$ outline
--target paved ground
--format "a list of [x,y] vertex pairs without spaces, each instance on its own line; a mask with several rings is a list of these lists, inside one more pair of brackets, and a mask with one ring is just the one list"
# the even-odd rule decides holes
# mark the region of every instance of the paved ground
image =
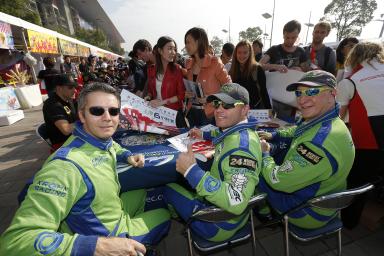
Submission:
[[[17,195],[27,181],[41,166],[48,155],[48,146],[36,136],[35,131],[36,126],[43,121],[41,107],[39,107],[23,111],[26,118],[10,126],[0,127],[0,231],[0,235],[8,227],[18,206],[17,201]],[[378,220],[384,210],[382,205],[372,201],[369,208],[365,212],[363,221],[365,225],[359,225],[356,229],[343,231],[343,255],[359,256],[364,255],[383,255],[384,249],[384,228],[378,224]],[[283,238],[280,226],[273,229],[265,229],[257,231],[257,246],[258,255],[283,255]],[[162,256],[167,255],[173,256],[187,255],[187,246],[183,226],[176,222],[173,222],[170,235],[158,246]],[[291,244],[291,255],[335,255],[335,251],[336,241],[334,237],[305,244],[295,242]],[[230,252],[226,251],[214,254],[215,255],[251,255],[251,246],[249,243],[232,249]]]

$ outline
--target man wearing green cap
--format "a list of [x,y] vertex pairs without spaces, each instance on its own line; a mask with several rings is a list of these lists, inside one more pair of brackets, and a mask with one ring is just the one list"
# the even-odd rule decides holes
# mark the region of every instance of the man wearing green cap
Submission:
[[191,137],[203,138],[212,141],[215,147],[215,152],[212,166],[210,171],[204,172],[197,164],[190,146],[187,152],[181,153],[176,162],[176,170],[182,174],[195,191],[190,191],[177,184],[168,184],[164,193],[164,197],[167,203],[172,206],[183,220],[187,221],[193,213],[201,209],[214,205],[240,216],[229,221],[218,224],[196,221],[192,222],[191,226],[192,230],[207,240],[216,241],[222,241],[227,239],[246,224],[248,217],[243,212],[254,192],[255,187],[258,183],[258,177],[261,167],[261,149],[258,135],[255,131],[256,122],[247,121],[247,116],[249,108],[249,98],[248,91],[243,87],[234,83],[222,85],[219,93],[208,96],[207,102],[212,104],[215,109],[214,113],[216,124],[220,129],[210,132],[202,132],[198,129],[193,129],[189,132]]
[[[277,165],[270,155],[271,145],[264,140],[260,141],[263,152],[263,165],[259,185],[260,190],[267,193],[270,205],[279,212],[284,212],[304,202],[313,197],[346,189],[346,179],[352,166],[355,154],[354,146],[349,132],[343,121],[339,117],[339,105],[335,102],[336,90],[336,79],[332,74],[321,70],[315,70],[306,73],[298,82],[288,85],[287,91],[294,91],[297,98],[297,104],[302,116],[302,120],[298,122],[297,126],[271,133],[260,133],[261,138],[277,142],[288,138],[292,139],[290,147],[281,165]],[[305,208],[298,213],[288,218],[291,224],[308,229],[321,227],[337,216],[335,211],[311,208]]]

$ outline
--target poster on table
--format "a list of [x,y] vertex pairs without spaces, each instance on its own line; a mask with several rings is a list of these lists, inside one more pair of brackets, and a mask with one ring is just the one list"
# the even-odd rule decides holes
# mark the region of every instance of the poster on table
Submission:
[[176,119],[177,111],[164,107],[152,108],[147,101],[126,90],[122,90],[121,95],[121,121],[123,126],[136,130],[161,134],[177,133],[178,131],[176,127]]
[[53,36],[47,34],[41,33],[31,30],[27,30],[30,49],[31,52],[42,53],[58,53],[57,37]]
[[14,47],[14,43],[11,28],[10,24],[6,23],[0,21],[0,48],[3,49],[13,49]]
[[[214,152],[214,146],[212,142],[201,139],[193,138],[189,135],[189,132],[184,133],[167,139],[171,144],[172,146],[181,152],[187,152],[189,144],[190,145],[192,146],[192,150],[195,154],[195,157],[201,161],[206,162],[208,157],[209,158],[213,156]],[[205,132],[209,132],[213,130],[218,129],[217,127],[212,125],[213,124],[209,124],[200,128],[201,131]]]
[[15,93],[14,89],[11,87],[3,87],[5,88],[0,88],[0,112],[4,111],[15,110],[20,108],[20,104]]
[[294,70],[290,70],[286,73],[274,72],[266,72],[266,85],[270,98],[297,108],[296,98],[294,93],[286,91],[286,87],[290,84],[296,82],[303,76],[304,72]]
[[77,48],[77,44],[60,38],[59,40],[61,51],[62,54],[65,55],[77,56],[78,54]]

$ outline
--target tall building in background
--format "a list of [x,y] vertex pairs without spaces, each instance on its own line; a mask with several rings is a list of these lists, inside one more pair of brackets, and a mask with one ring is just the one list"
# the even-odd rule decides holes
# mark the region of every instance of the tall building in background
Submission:
[[109,44],[119,46],[125,42],[123,38],[98,2],[97,0],[29,0],[29,4],[26,8],[33,12],[35,12],[39,14],[42,24],[46,28],[71,35],[75,34],[78,29],[94,29],[98,28],[104,32],[109,40]]

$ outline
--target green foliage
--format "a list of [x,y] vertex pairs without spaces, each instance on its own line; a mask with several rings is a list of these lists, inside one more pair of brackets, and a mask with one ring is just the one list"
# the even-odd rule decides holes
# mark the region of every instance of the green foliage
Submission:
[[224,43],[223,44],[223,40],[216,36],[214,36],[210,42],[210,43],[212,46],[214,50],[215,54],[221,54],[222,47]]
[[261,27],[250,27],[243,31],[239,32],[239,40],[247,40],[251,42],[251,44],[254,40],[258,39],[261,39],[261,36],[263,32],[260,28]]
[[41,26],[41,22],[39,14],[30,10],[25,7],[29,5],[29,0],[0,0],[0,11],[5,13],[22,19]]
[[76,31],[76,37],[80,40],[88,43],[94,45],[103,49],[108,49],[108,43],[107,38],[103,31],[99,30],[100,29],[91,30],[83,29],[81,28]]
[[114,45],[110,45],[110,47],[109,47],[111,51],[115,53],[120,55],[124,55],[125,52],[123,48],[120,47],[122,46]]
[[345,37],[356,36],[360,35],[363,27],[369,22],[373,19],[373,13],[377,8],[377,2],[374,0],[333,0],[324,10],[324,16],[321,20],[327,20],[331,22],[333,28],[337,28],[337,40],[339,41]]
[[111,45],[108,41],[108,39],[106,35],[103,31],[99,29],[89,30],[81,28],[77,30],[75,34],[76,38],[80,40],[98,47],[121,55],[124,54],[124,49],[117,45]]

